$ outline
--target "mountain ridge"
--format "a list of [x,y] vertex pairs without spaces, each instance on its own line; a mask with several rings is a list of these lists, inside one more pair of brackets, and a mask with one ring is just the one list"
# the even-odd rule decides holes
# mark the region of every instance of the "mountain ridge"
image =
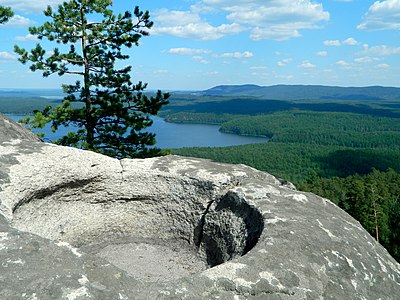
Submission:
[[284,84],[268,86],[261,86],[253,84],[244,84],[242,85],[219,85],[203,91],[201,93],[202,95],[213,96],[250,96],[262,98],[266,98],[280,100],[355,100],[363,101],[390,100],[400,100],[400,88],[396,87],[377,86],[355,87],[326,86],[324,85],[284,85]]

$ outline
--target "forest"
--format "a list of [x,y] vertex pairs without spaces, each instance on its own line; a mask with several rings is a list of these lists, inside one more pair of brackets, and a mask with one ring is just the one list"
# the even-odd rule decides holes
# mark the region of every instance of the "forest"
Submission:
[[287,143],[298,143],[345,146],[355,148],[389,148],[391,147],[399,149],[400,133],[400,125],[398,118],[380,117],[364,114],[329,112],[313,112],[292,110],[266,115],[236,118],[222,124],[221,132],[240,134],[238,135],[265,136],[271,138],[271,141]]
[[338,177],[328,178],[321,178],[315,174],[299,185],[300,190],[310,191],[329,199],[347,212],[360,222],[367,231],[378,241],[399,261],[400,253],[400,174],[392,169],[388,169],[385,173],[374,168],[371,172],[363,176],[356,174],[343,178]]

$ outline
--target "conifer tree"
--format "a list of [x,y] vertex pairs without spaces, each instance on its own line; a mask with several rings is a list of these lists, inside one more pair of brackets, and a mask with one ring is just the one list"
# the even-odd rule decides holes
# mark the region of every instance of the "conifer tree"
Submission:
[[115,14],[112,9],[112,0],[69,0],[58,6],[56,11],[49,6],[43,13],[51,20],[41,26],[29,28],[30,33],[41,40],[46,39],[59,45],[51,51],[46,50],[39,44],[29,52],[15,45],[15,52],[20,56],[18,60],[24,64],[29,62],[31,71],[42,71],[44,78],[54,74],[61,76],[72,75],[79,77],[76,83],[62,85],[66,96],[61,105],[46,108],[40,112],[36,112],[33,119],[26,118],[32,127],[43,128],[49,121],[54,132],[61,126],[74,126],[80,128],[55,142],[64,145],[73,146],[98,152],[118,158],[127,157],[142,157],[158,155],[161,150],[147,147],[155,145],[155,134],[142,131],[153,123],[149,115],[156,115],[162,106],[168,103],[168,94],[158,91],[153,97],[143,94],[147,84],[140,83],[132,84],[130,75],[131,67],[116,68],[117,63],[130,57],[123,53],[123,49],[138,45],[141,38],[148,35],[148,30],[153,26],[148,11],[143,12],[136,6],[132,12]]
[[8,21],[14,15],[11,9],[12,8],[1,6],[0,7],[0,24],[2,24]]

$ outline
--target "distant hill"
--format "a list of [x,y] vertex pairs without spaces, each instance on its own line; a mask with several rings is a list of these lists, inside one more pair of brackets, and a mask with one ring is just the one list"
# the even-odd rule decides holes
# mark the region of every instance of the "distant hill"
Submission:
[[400,88],[392,87],[373,86],[365,87],[343,87],[333,86],[311,85],[285,85],[261,86],[248,84],[246,85],[221,85],[201,92],[202,95],[217,96],[249,96],[279,100],[342,100],[365,101],[394,100],[400,100]]

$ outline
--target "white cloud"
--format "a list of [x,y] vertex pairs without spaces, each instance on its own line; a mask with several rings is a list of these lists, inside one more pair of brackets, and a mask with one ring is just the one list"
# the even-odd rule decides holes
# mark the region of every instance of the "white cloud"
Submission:
[[355,39],[352,37],[350,37],[342,41],[336,40],[326,40],[322,43],[326,46],[333,46],[350,45],[356,45],[360,43]]
[[[174,36],[204,40],[214,40],[230,34],[236,34],[249,29],[251,39],[255,40],[270,39],[281,41],[301,36],[300,30],[320,28],[317,23],[329,20],[329,13],[323,9],[322,4],[307,0],[296,1],[288,0],[273,0],[269,1],[261,0],[201,0],[192,5],[189,11],[175,11],[163,9],[153,13],[155,24],[153,32],[157,34],[173,35]],[[205,20],[201,15],[212,12],[224,14],[229,23],[218,25],[212,25]]]
[[391,67],[387,64],[378,64],[380,65],[376,65],[375,68],[378,69],[387,69]]
[[343,44],[348,45],[357,45],[358,43],[358,41],[351,37],[349,38],[345,39],[347,40],[342,41]]
[[169,54],[180,55],[189,55],[202,54],[206,54],[210,52],[210,51],[202,49],[190,48],[172,48],[167,51]]
[[205,73],[205,75],[214,76],[219,75],[219,72],[217,71],[213,71]]
[[399,18],[400,10],[400,0],[384,0],[382,1],[375,1],[369,8],[368,12],[364,16],[364,22],[363,22],[357,26],[357,29],[364,30],[400,30],[400,22]]
[[159,75],[163,75],[169,73],[168,70],[162,69],[157,70],[153,71],[154,74]]
[[232,52],[220,54],[214,55],[215,57],[222,58],[249,58],[254,56],[255,55],[251,52],[247,51],[243,52]]
[[251,26],[251,30],[250,37],[254,40],[271,39],[281,41],[301,36],[300,31],[306,29],[314,29],[318,28],[317,23],[329,20],[329,13],[323,10],[322,4],[312,2],[308,0],[298,1],[287,0],[273,1],[253,0],[247,0],[238,1],[232,0],[230,1],[213,1],[219,2],[222,10],[228,12],[227,19],[244,25]]
[[[31,20],[25,17],[18,15],[14,15],[8,22],[2,25],[0,25],[1,27],[12,28],[23,28],[28,27],[34,24],[34,21]],[[0,4],[1,4],[1,0],[0,0]]]
[[202,64],[209,64],[209,61],[208,61],[201,56],[195,56],[191,57],[194,58],[192,59]]
[[253,52],[248,51],[242,52],[230,52],[219,54],[211,54],[211,51],[203,49],[193,48],[172,48],[167,51],[167,53],[175,55],[191,55],[193,59],[194,60],[200,63],[204,64],[208,64],[210,62],[207,60],[202,56],[199,54],[207,54],[217,58],[234,58],[238,59],[245,58],[250,58],[254,56]]
[[347,62],[343,60],[340,60],[336,62],[336,64],[342,66],[346,66],[350,64],[348,63]]
[[29,13],[39,13],[46,9],[48,5],[53,6],[60,4],[64,2],[64,0],[38,0],[34,1],[30,0],[0,0],[0,5],[11,7],[14,11],[18,12]]
[[284,79],[289,80],[294,78],[294,76],[292,75],[275,75],[274,77],[278,79]]
[[38,40],[37,36],[30,34],[28,34],[24,36],[17,36],[13,39],[16,41],[22,42],[27,41],[38,41]]
[[189,38],[201,40],[214,40],[219,39],[225,36],[239,33],[245,30],[243,27],[236,23],[224,24],[217,26],[213,26],[201,19],[199,14],[188,11],[173,11],[165,9],[162,9],[152,13],[155,24],[151,31],[153,34],[164,35],[170,35],[185,38]]
[[359,63],[369,63],[374,61],[375,59],[372,58],[368,56],[365,56],[363,57],[356,58],[355,57],[354,62]]
[[366,55],[386,56],[395,55],[400,55],[400,47],[393,47],[385,45],[381,45],[370,47],[366,44],[364,44],[363,47],[364,49],[357,54]]
[[285,66],[291,62],[293,60],[290,58],[286,58],[288,59],[284,59],[282,60],[277,62],[277,65],[281,67]]
[[202,2],[197,2],[199,3],[196,3],[190,7],[192,12],[200,14],[212,13],[216,12],[216,9]]
[[381,61],[384,59],[382,58],[366,56],[362,56],[364,57],[359,57],[354,59],[354,62],[359,63],[370,63],[374,62]]
[[349,69],[351,68],[351,64],[343,60],[340,60],[336,62],[336,66],[337,65],[345,69]]
[[9,52],[0,52],[0,59],[7,60],[15,60],[17,57],[13,54]]
[[322,57],[326,57],[328,54],[328,52],[326,51],[321,51],[317,52],[317,55]]
[[248,69],[252,70],[267,70],[268,68],[264,66],[253,66]]
[[299,65],[300,67],[305,68],[314,68],[317,66],[313,64],[307,60],[306,60],[302,62],[303,63]]
[[326,46],[340,46],[341,44],[342,43],[338,40],[326,40],[322,43]]

